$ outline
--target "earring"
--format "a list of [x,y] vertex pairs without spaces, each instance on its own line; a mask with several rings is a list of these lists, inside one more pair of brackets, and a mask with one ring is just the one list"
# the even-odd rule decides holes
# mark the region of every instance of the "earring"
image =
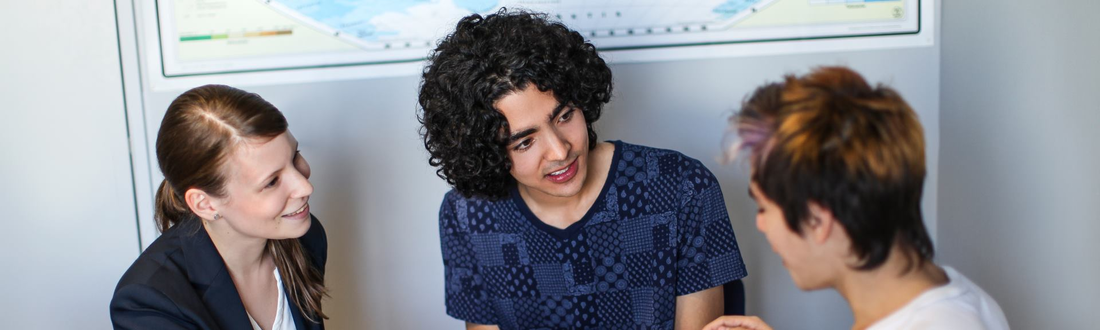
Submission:
[[220,215],[217,213],[215,213],[214,218],[215,222],[216,221],[219,219]]

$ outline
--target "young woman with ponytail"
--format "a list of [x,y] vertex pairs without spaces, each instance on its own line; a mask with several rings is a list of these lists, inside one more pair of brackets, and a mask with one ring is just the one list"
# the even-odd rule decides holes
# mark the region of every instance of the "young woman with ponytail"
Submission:
[[157,159],[165,178],[157,192],[155,218],[162,234],[144,251],[120,280],[109,308],[115,329],[323,329],[322,297],[326,294],[323,277],[327,251],[327,239],[322,226],[310,213],[308,201],[313,189],[309,181],[310,168],[298,149],[298,143],[288,130],[285,117],[272,105],[257,95],[227,86],[205,85],[185,92],[171,103],[162,122],[156,144]]

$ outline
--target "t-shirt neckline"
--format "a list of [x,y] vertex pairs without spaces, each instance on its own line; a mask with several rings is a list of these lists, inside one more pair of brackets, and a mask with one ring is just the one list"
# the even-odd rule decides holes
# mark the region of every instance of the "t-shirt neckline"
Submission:
[[534,226],[540,230],[547,233],[560,238],[566,239],[574,237],[595,214],[606,207],[605,202],[607,193],[617,174],[616,165],[619,161],[621,157],[623,144],[620,140],[606,141],[611,142],[614,146],[613,156],[610,163],[606,177],[600,192],[597,198],[582,217],[582,218],[565,228],[557,228],[547,224],[538,218],[530,209],[518,191],[518,184],[513,185],[510,192],[513,201],[524,218],[528,220]]

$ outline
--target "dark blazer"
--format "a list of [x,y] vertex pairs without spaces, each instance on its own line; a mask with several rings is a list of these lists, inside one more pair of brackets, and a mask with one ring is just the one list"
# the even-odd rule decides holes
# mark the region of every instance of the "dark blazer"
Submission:
[[[188,221],[184,224],[174,226],[161,235],[143,252],[122,277],[115,290],[114,296],[110,304],[110,315],[115,329],[195,329],[252,330],[251,324],[237,290],[222,259],[206,231],[201,228],[200,221]],[[327,256],[327,237],[321,224],[311,215],[311,228],[299,239],[311,262],[323,275]],[[324,329],[323,323],[312,323],[304,318],[300,309],[291,301],[292,317],[298,330],[317,330]]]

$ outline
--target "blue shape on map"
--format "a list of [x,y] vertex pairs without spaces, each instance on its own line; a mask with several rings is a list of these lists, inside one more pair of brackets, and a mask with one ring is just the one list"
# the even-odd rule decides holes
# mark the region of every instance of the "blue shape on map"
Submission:
[[757,3],[760,0],[730,0],[714,8],[713,12],[720,15],[722,19],[728,19]]
[[273,0],[312,19],[336,30],[343,34],[351,35],[363,40],[376,40],[379,36],[396,35],[398,31],[379,31],[372,21],[377,16],[388,13],[406,13],[410,7],[433,2],[432,0],[329,0]]
[[453,0],[454,4],[459,7],[470,11],[476,13],[485,13],[499,5],[499,1],[495,0]]

